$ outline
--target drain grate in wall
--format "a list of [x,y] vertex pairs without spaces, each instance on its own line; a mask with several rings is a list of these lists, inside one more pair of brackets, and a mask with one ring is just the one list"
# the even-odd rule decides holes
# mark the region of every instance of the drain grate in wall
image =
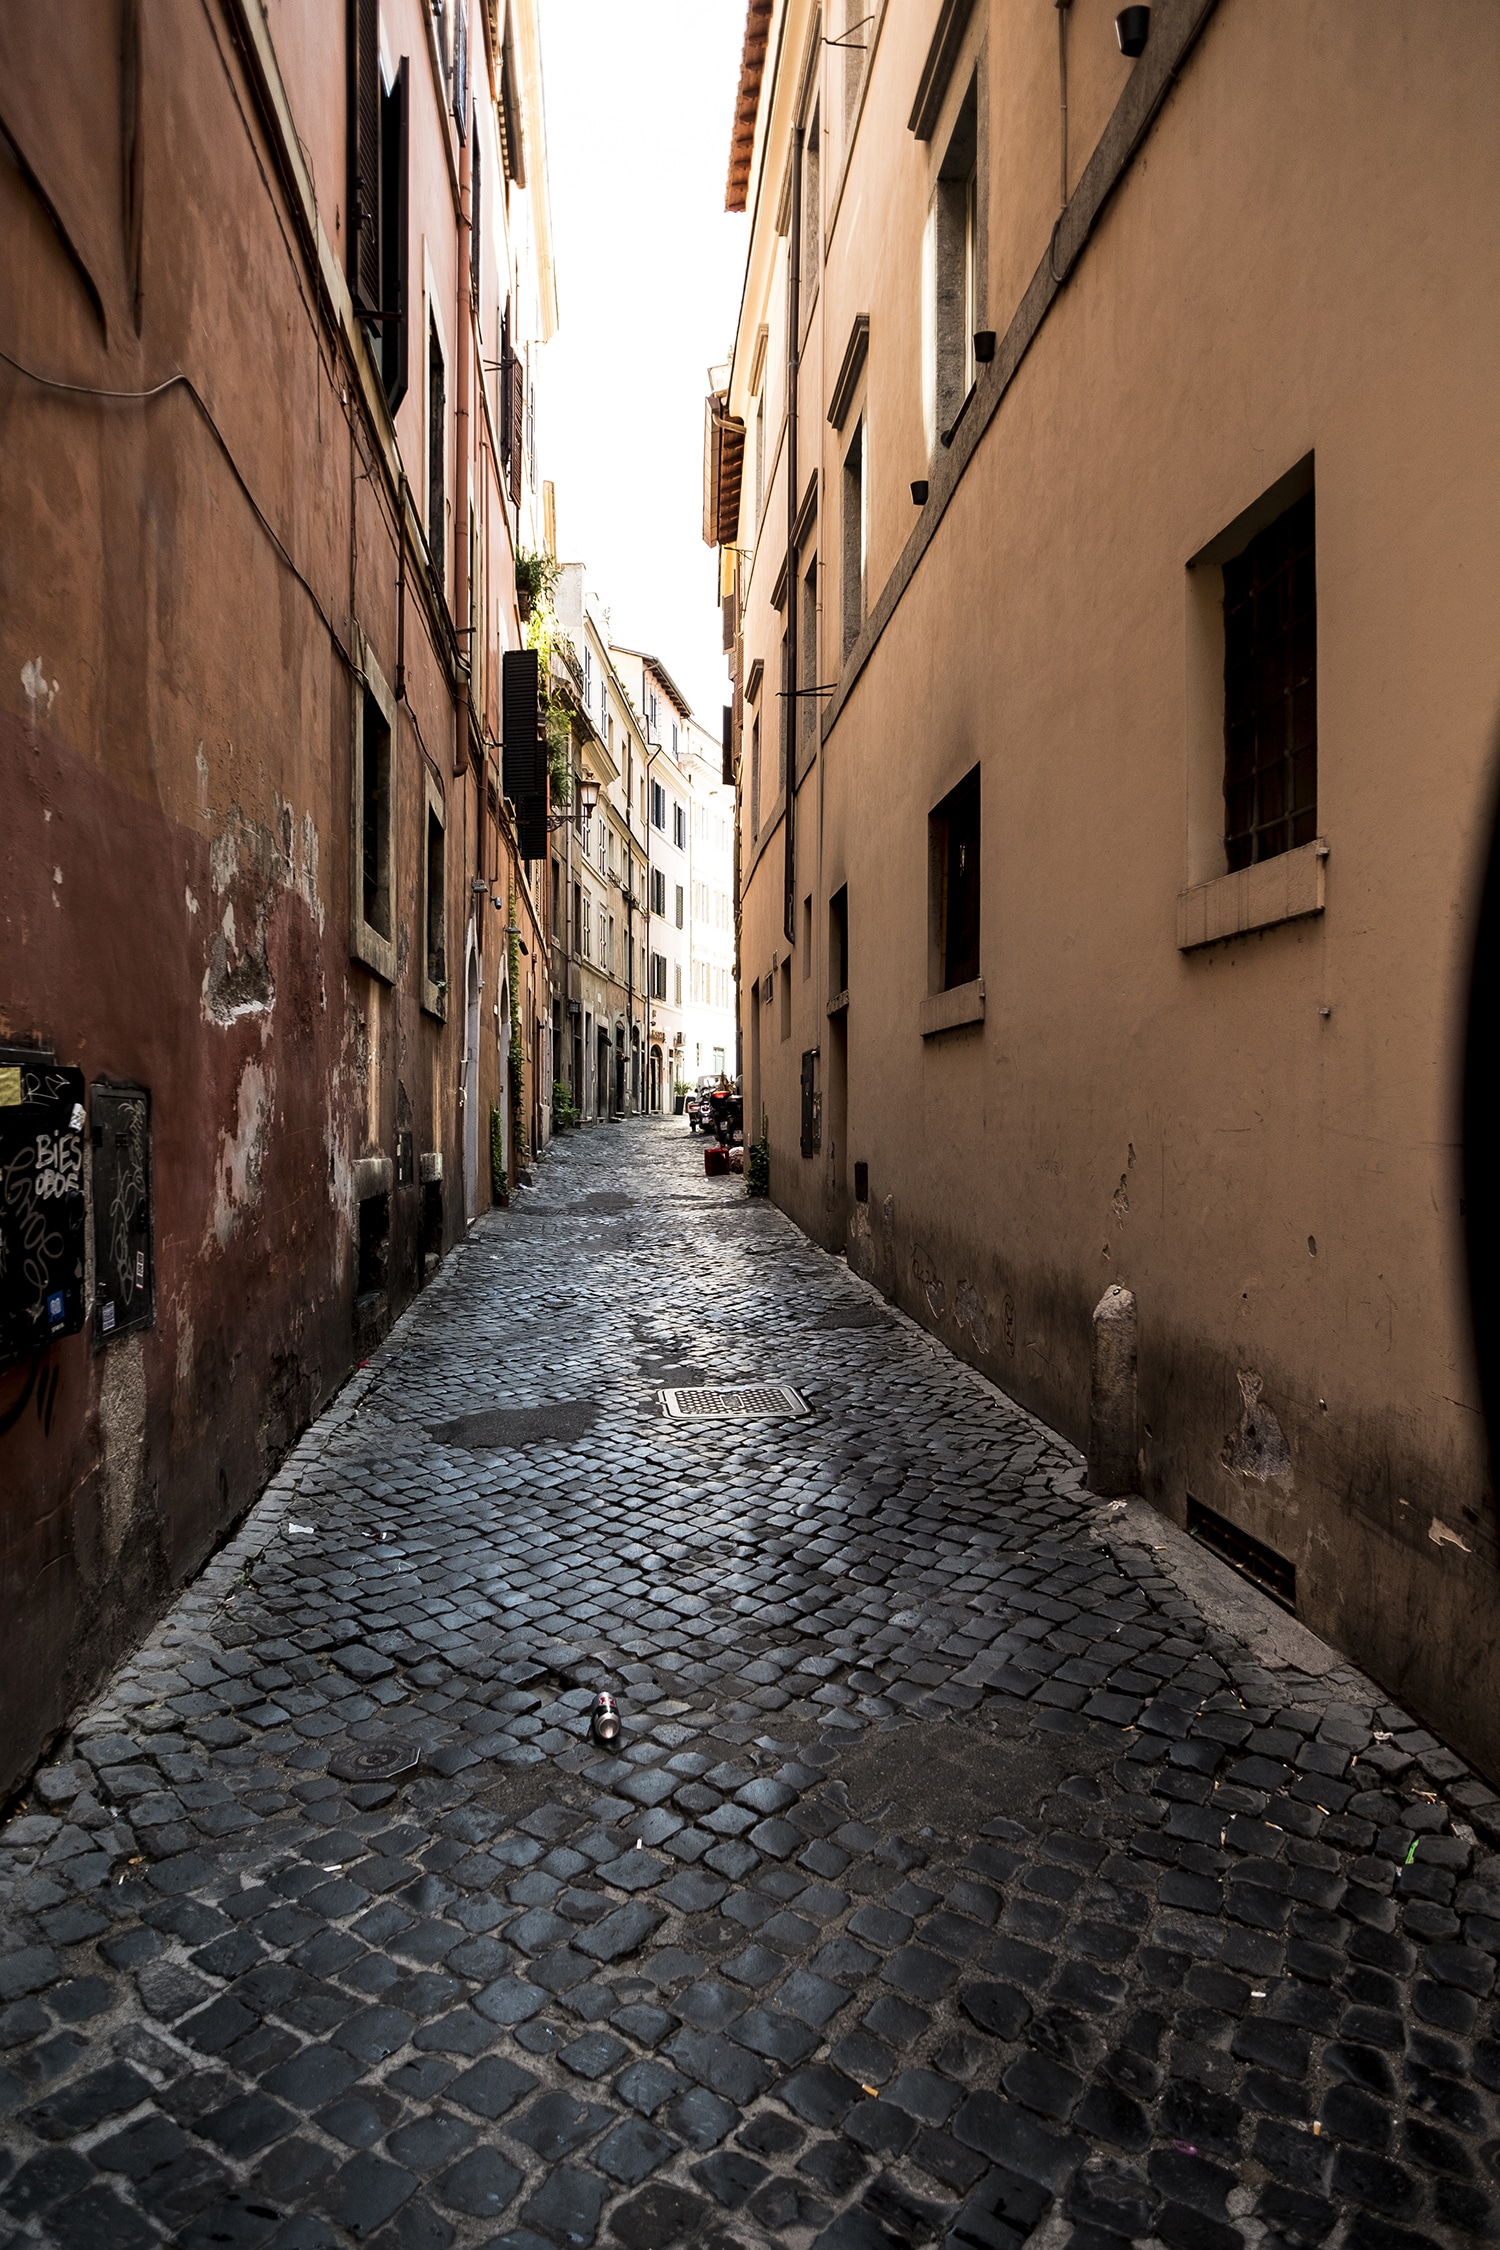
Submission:
[[783,1385],[752,1385],[729,1388],[667,1388],[660,1393],[664,1411],[669,1418],[751,1419],[806,1415],[810,1410],[799,1391]]
[[1195,1538],[1294,1615],[1296,1607],[1296,1565],[1242,1529],[1188,1495],[1187,1500],[1187,1530]]

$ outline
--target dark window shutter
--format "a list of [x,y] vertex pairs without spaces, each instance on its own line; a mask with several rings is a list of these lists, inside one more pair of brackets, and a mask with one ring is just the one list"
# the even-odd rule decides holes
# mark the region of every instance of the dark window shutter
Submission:
[[511,379],[510,305],[508,297],[502,311],[500,326],[498,419],[499,423],[499,444],[502,463],[508,472],[511,447],[510,409]]
[[453,112],[461,143],[466,138],[468,115],[468,79],[469,75],[466,7],[463,0],[459,0],[455,15],[452,95]]
[[390,95],[382,95],[381,256],[381,309],[388,315],[399,311],[399,319],[386,318],[381,329],[381,363],[384,389],[390,412],[394,415],[408,390],[409,344],[409,61],[403,57]]
[[482,198],[481,147],[476,121],[471,157],[471,190],[470,199],[471,221],[471,289],[476,307],[481,305],[481,246]]
[[510,500],[519,507],[522,493],[524,442],[525,387],[524,366],[520,359],[513,355],[510,364],[509,426],[510,430],[508,465]]
[[504,793],[519,807],[540,794],[545,802],[545,771],[540,734],[540,688],[538,652],[531,648],[503,652],[502,663],[502,732]]
[[346,218],[350,285],[357,309],[367,312],[380,311],[380,203],[381,101],[378,0],[349,0],[348,19],[349,100],[348,137],[349,177]]
[[816,1088],[816,1053],[810,1050],[803,1053],[801,1060],[801,1123],[800,1146],[801,1154],[806,1157],[816,1153],[820,1144],[819,1106]]
[[733,745],[733,706],[727,704],[722,707],[722,781],[727,786],[734,786],[735,780]]
[[434,320],[429,331],[428,469],[429,475],[427,526],[430,566],[435,584],[441,593],[445,587],[446,534],[446,407],[444,362]]

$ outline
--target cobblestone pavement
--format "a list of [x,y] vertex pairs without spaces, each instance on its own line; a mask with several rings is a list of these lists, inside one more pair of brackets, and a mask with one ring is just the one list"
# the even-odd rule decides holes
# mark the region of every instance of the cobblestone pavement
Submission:
[[[488,1218],[292,1457],[244,1529],[112,1684],[2,1833],[0,2242],[111,2250],[151,2244],[563,2250],[569,2245],[985,2250],[1331,2244],[1362,2250],[1491,2239],[1500,2180],[1500,2054],[1491,2001],[1500,1919],[1500,1802],[1347,1668],[1270,1666],[1185,1596],[1166,1549],[1131,1542],[1085,1489],[1078,1458],[731,1181],[704,1181],[698,1147],[674,1124],[603,1129],[557,1149],[518,1209]],[[657,1389],[701,1378],[795,1382],[811,1415],[720,1426],[663,1419]],[[597,1685],[615,1687],[627,1715],[621,1755],[601,1755],[584,1730]]]

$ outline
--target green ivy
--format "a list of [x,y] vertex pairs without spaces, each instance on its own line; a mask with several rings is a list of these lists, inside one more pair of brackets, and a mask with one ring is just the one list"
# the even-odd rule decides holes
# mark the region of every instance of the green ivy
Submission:
[[504,1158],[504,1138],[502,1113],[498,1105],[492,1105],[490,1112],[490,1152],[492,1195],[497,1201],[505,1195],[507,1186]]

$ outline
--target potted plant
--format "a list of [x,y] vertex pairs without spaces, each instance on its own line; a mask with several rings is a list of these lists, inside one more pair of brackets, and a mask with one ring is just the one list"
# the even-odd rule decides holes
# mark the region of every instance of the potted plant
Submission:
[[678,1078],[673,1081],[673,1098],[674,1114],[680,1115],[684,1113],[686,1099],[689,1089],[688,1082],[684,1079]]

